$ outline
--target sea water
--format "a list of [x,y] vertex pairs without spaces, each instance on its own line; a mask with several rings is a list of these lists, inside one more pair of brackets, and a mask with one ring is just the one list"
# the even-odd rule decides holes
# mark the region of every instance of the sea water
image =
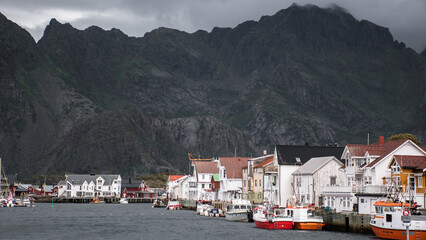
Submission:
[[243,240],[258,239],[313,239],[317,240],[326,239],[342,239],[346,240],[355,239],[378,239],[372,235],[353,234],[336,232],[324,231],[276,230],[257,229],[254,223],[234,222],[227,221],[223,218],[212,218],[197,215],[195,211],[179,210],[181,211],[167,210],[160,208],[152,208],[150,204],[54,204],[53,208],[50,204],[39,203],[33,208],[0,208],[0,239],[126,239],[165,239],[169,240],[176,239],[194,240],[199,239],[205,240],[210,239],[239,239]]

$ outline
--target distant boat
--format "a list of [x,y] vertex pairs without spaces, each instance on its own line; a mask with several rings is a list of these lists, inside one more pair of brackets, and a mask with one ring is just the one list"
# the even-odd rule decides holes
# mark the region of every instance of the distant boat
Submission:
[[252,205],[250,201],[241,199],[234,199],[231,204],[228,208],[225,216],[227,221],[249,221],[249,222],[253,221],[253,218]]
[[182,208],[182,207],[179,202],[180,201],[169,201],[169,202],[166,208],[168,210],[181,210]]
[[105,203],[105,201],[97,198],[93,199],[91,203],[95,204],[104,203]]
[[126,198],[121,198],[119,202],[121,204],[128,204],[128,199]]
[[155,199],[157,200],[154,200],[152,207],[153,208],[158,207],[163,208],[167,206],[163,203],[163,201],[159,199]]

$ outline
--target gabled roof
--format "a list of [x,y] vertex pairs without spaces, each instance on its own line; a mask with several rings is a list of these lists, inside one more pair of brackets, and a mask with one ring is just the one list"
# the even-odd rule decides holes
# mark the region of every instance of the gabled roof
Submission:
[[101,177],[105,180],[104,185],[110,185],[112,184],[114,180],[118,179],[121,176],[119,175],[109,175],[85,174],[68,174],[70,175],[66,175],[66,181],[67,181],[74,185],[82,185],[86,180],[89,184],[91,180],[92,181],[96,184],[96,179],[100,177]]
[[393,158],[398,164],[401,168],[409,168],[419,170],[423,170],[424,167],[422,167],[423,163],[426,163],[426,156],[418,156],[398,155],[394,155]]
[[331,161],[333,161],[333,160],[337,162],[341,165],[345,165],[333,156],[325,156],[327,157],[322,157],[312,158],[307,162],[304,164],[297,170],[293,173],[293,175],[298,174],[313,174],[326,164]]
[[273,160],[273,156],[269,157],[265,160],[254,167],[254,168],[258,168],[263,167],[272,162]]
[[197,174],[202,173],[211,173],[209,174],[219,173],[219,170],[217,166],[217,161],[197,161],[194,163],[196,171]]
[[344,147],[338,147],[316,146],[298,146],[280,145],[276,145],[277,156],[279,165],[293,165],[297,164],[296,158],[300,159],[302,164],[306,163],[310,159],[315,157],[332,156],[336,157],[338,160],[341,157],[344,149]]
[[381,146],[379,143],[375,143],[371,145],[368,145],[375,151],[381,151],[380,157],[377,158],[365,167],[372,167],[375,165],[392,152],[400,146],[406,142],[411,140],[404,139],[400,139],[398,140],[384,142]]
[[168,181],[170,182],[175,181],[185,176],[186,175],[169,175]]
[[220,160],[220,165],[224,167],[226,172],[226,175],[228,179],[241,179],[242,177],[242,168],[247,165],[247,163],[250,158],[234,157],[220,157],[219,162]]

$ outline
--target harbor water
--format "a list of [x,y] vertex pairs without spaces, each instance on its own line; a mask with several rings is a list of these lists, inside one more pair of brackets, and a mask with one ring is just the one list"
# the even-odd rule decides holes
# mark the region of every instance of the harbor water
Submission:
[[105,239],[183,239],[187,240],[196,239],[240,239],[244,240],[253,239],[343,239],[347,240],[354,239],[379,239],[371,235],[367,235],[325,231],[274,230],[268,230],[255,228],[255,223],[229,222],[222,218],[214,218],[199,216],[193,211],[169,211],[162,208],[152,208],[150,204],[129,204],[125,205],[115,204],[56,204],[52,207],[47,203],[40,203],[34,208],[0,208],[0,239]]

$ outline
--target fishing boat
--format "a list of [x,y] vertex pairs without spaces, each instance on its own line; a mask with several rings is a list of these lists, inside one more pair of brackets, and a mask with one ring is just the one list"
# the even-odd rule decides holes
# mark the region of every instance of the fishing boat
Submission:
[[287,215],[285,209],[279,208],[272,209],[272,211],[266,208],[266,207],[261,206],[255,209],[254,210],[253,219],[257,228],[270,229],[292,229],[293,227],[293,223],[292,218]]
[[211,217],[222,217],[222,212],[221,210],[216,208],[212,208],[209,212],[208,215]]
[[376,236],[380,238],[393,239],[399,239],[403,240],[407,239],[407,235],[406,230],[407,225],[404,224],[402,220],[402,216],[411,216],[411,221],[409,224],[409,239],[412,240],[422,239],[426,239],[426,216],[418,215],[412,215],[412,211],[410,211],[410,205],[406,203],[398,202],[394,202],[387,200],[389,201],[379,201],[374,204],[376,212],[376,215],[373,216],[370,222],[371,227]]
[[210,211],[215,208],[213,207],[215,206],[209,205],[207,205],[203,207],[202,212],[200,212],[200,215],[205,216],[209,216]]
[[121,198],[119,201],[120,204],[128,204],[128,199],[124,197],[125,198]]
[[180,201],[169,201],[169,202],[166,208],[168,210],[181,210],[182,208],[182,207],[179,202]]
[[313,216],[312,209],[312,208],[305,206],[291,206],[286,208],[287,214],[287,216],[291,217],[293,221],[294,227],[294,229],[305,230],[322,230],[323,226],[325,225],[322,217],[318,216]]
[[153,208],[158,208],[156,207],[161,208],[167,207],[166,206],[162,200],[161,199],[158,199],[154,200],[152,207]]
[[241,199],[234,199],[231,204],[232,205],[228,206],[227,211],[225,216],[227,221],[243,221],[248,222],[246,221],[252,222],[253,218],[252,205],[250,201]]
[[211,206],[208,204],[197,204],[196,214],[197,213],[199,215],[204,215],[204,211],[206,210],[208,206]]
[[96,204],[106,203],[105,202],[105,201],[98,198],[94,198],[91,203]]

